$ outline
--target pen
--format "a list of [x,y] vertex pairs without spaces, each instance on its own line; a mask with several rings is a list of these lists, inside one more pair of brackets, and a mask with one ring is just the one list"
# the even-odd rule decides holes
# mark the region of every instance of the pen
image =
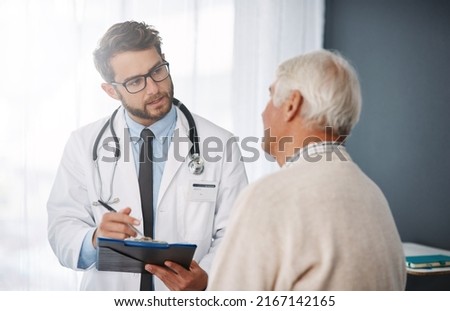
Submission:
[[[109,211],[112,212],[117,212],[116,210],[106,203],[100,200],[97,201]],[[138,229],[130,224],[128,224],[128,225],[132,230],[138,234],[137,238],[140,238],[145,237]]]

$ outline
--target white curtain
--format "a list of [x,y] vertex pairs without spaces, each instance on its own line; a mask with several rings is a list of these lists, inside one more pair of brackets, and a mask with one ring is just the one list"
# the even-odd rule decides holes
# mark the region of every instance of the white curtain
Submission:
[[250,180],[254,180],[274,169],[274,165],[264,157],[259,148],[262,131],[260,115],[268,99],[268,88],[278,63],[287,58],[322,46],[324,15],[324,0],[94,0],[1,0],[0,5],[0,191],[0,290],[74,290],[78,288],[80,274],[61,266],[48,245],[46,233],[47,219],[46,204],[64,145],[71,131],[110,113],[119,103],[109,98],[100,88],[101,79],[93,66],[92,53],[99,38],[113,23],[132,19],[154,25],[160,32],[163,39],[163,49],[170,64],[175,87],[175,95],[193,111],[230,130],[241,140],[251,135],[260,141],[247,144],[260,152],[260,157],[251,163],[246,163]]
[[251,147],[252,151],[247,154],[244,147],[243,153],[245,157],[251,159],[256,146],[260,152],[258,161],[246,162],[247,172],[251,181],[278,168],[276,164],[262,153],[259,148],[263,132],[261,114],[269,98],[268,88],[273,81],[275,70],[280,62],[304,52],[322,48],[323,42],[324,16],[325,12],[324,1],[306,0],[262,0],[258,1],[250,0],[235,1],[234,53],[232,77],[233,81],[231,108],[233,120],[233,130],[240,136],[241,140],[246,137],[260,137],[257,144],[244,144]]

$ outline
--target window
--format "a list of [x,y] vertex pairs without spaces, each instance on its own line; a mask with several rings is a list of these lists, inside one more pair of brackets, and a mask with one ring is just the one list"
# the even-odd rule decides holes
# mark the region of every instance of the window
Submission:
[[[160,32],[163,39],[163,50],[169,62],[175,88],[175,96],[193,111],[233,132],[241,139],[246,136],[261,137],[260,114],[267,101],[267,89],[278,61],[310,49],[320,48],[322,44],[323,1],[271,0],[260,1],[206,0],[150,0],[40,0],[3,0],[0,4],[0,35],[2,39],[0,84],[2,88],[0,95],[0,144],[0,259],[0,290],[74,290],[78,288],[79,274],[60,265],[49,246],[47,239],[47,219],[46,204],[62,151],[72,130],[110,114],[119,103],[108,97],[100,88],[102,81],[93,64],[92,53],[100,37],[113,23],[131,19],[154,25]],[[257,162],[247,164],[250,181],[269,171],[272,165],[263,156]]]

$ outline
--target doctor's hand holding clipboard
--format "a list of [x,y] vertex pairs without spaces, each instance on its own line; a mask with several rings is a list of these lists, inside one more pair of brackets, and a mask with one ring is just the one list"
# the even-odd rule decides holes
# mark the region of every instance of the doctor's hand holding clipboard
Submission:
[[[170,290],[195,290],[207,284],[207,273],[202,269],[194,259],[187,270],[182,266],[172,261],[164,261],[165,267],[149,264],[145,265],[145,269],[150,273],[156,276],[163,281]],[[140,225],[140,221],[130,216],[131,208],[127,207],[117,212],[111,206],[100,200],[98,202],[111,212],[103,215],[102,220],[94,234],[93,241],[94,246],[97,247],[97,236],[118,239],[127,239],[133,237],[140,239],[153,239],[150,237],[145,237],[135,226]]]
[[170,290],[196,290],[201,287],[205,284],[207,284],[208,276],[205,271],[201,268],[195,260],[193,260],[188,270],[176,263],[171,261],[165,261],[165,267],[154,265],[146,264],[145,269],[150,273],[151,273],[163,281]]

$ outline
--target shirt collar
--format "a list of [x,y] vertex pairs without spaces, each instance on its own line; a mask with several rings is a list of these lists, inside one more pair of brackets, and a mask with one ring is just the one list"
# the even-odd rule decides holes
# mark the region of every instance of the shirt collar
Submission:
[[136,137],[140,139],[131,139],[133,143],[138,143],[141,138],[140,135],[143,129],[146,128],[150,129],[154,134],[156,139],[162,143],[164,138],[172,136],[172,133],[176,123],[177,117],[177,112],[173,104],[170,110],[164,117],[153,124],[147,127],[143,126],[132,119],[129,115],[128,111],[125,110],[125,120],[127,125],[129,129],[130,137]]
[[288,167],[302,158],[306,154],[307,157],[311,157],[317,154],[333,151],[335,147],[336,148],[342,149],[346,150],[343,142],[323,141],[325,142],[313,142],[302,148],[295,154],[286,161],[284,167]]

